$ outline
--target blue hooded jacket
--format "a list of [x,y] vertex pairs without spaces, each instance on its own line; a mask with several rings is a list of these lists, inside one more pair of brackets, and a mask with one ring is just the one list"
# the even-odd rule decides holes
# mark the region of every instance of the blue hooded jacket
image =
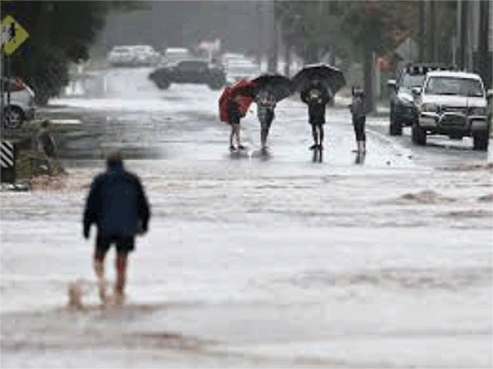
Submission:
[[89,235],[89,230],[92,223],[96,223],[98,230],[98,235],[108,235],[135,236],[136,234],[146,232],[150,215],[150,209],[142,186],[138,177],[124,170],[121,164],[109,166],[106,172],[96,177],[93,182],[87,199],[83,222],[85,235]]

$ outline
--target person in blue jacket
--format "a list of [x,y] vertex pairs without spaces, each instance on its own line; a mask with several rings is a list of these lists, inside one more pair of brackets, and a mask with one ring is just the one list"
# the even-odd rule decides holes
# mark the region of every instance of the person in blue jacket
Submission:
[[104,263],[105,257],[112,244],[116,245],[117,255],[116,259],[117,279],[115,286],[115,294],[116,304],[123,303],[128,253],[134,251],[135,235],[147,233],[150,214],[150,208],[144,190],[138,177],[124,169],[121,153],[117,152],[109,155],[107,159],[107,171],[95,177],[92,183],[87,199],[83,219],[83,236],[88,240],[91,226],[94,222],[97,227],[97,233],[94,257],[94,269],[98,279],[99,295],[103,303],[106,303],[106,289],[104,279]]

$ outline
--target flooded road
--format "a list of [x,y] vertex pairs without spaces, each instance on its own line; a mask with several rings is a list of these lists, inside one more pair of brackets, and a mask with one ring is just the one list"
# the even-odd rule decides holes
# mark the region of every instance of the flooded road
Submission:
[[[82,237],[81,217],[87,190],[93,176],[104,168],[103,160],[66,161],[70,175],[53,189],[38,189],[30,193],[1,193],[1,367],[341,367],[490,367],[492,363],[492,249],[493,192],[490,169],[485,168],[486,154],[467,149],[468,143],[431,138],[429,147],[419,149],[408,144],[409,137],[395,138],[385,134],[386,119],[368,118],[368,151],[364,165],[355,165],[354,138],[348,109],[336,108],[328,110],[324,162],[312,163],[310,126],[306,123],[306,108],[296,97],[279,103],[269,139],[270,156],[257,156],[260,134],[254,106],[242,123],[242,136],[249,149],[245,156],[233,156],[227,151],[229,127],[217,120],[217,100],[220,93],[204,86],[176,85],[162,92],[149,83],[144,70],[110,70],[107,77],[108,97],[99,99],[56,99],[44,114],[67,114],[100,133],[95,158],[117,147],[129,153],[138,149],[151,154],[147,160],[127,160],[127,168],[141,176],[153,208],[149,234],[137,240],[137,251],[131,256],[128,283],[128,305],[121,311],[96,309],[97,297],[91,263],[95,228],[88,243]],[[84,302],[91,309],[83,313],[67,313],[67,284],[79,278],[88,285]],[[112,250],[106,263],[110,282],[115,278]]]

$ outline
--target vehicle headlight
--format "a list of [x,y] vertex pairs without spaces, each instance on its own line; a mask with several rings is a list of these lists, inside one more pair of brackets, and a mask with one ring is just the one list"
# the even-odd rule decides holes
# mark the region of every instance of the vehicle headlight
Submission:
[[473,115],[485,116],[487,115],[487,111],[486,107],[472,107],[470,111],[470,114]]
[[433,112],[435,113],[439,111],[439,107],[437,104],[429,103],[425,103],[421,105],[421,111],[424,112]]
[[410,95],[405,93],[401,93],[397,95],[397,98],[403,102],[407,104],[412,104],[414,100],[414,98]]

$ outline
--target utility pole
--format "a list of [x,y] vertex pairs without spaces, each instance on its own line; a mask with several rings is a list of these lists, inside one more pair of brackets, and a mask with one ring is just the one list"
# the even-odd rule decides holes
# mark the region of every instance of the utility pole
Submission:
[[426,46],[425,31],[425,1],[423,0],[422,1],[418,1],[419,5],[419,28],[418,32],[419,36],[419,61],[422,62],[425,60],[425,50]]
[[429,9],[429,20],[428,24],[429,28],[428,37],[429,42],[428,45],[428,61],[431,62],[436,62],[435,55],[435,46],[436,42],[435,37],[436,29],[435,24],[436,20],[435,13],[435,2],[434,0],[430,0],[428,3]]
[[267,39],[267,71],[270,73],[275,73],[277,70],[277,50],[276,33],[276,29],[274,9],[274,0],[268,0],[263,2],[264,8],[263,17],[264,21],[263,32],[265,36],[264,40]]
[[491,88],[491,64],[489,63],[488,50],[488,43],[489,23],[490,19],[489,16],[490,10],[489,8],[490,4],[490,0],[481,0],[479,5],[480,7],[480,15],[478,31],[478,71],[484,83],[486,88]]
[[466,62],[468,42],[468,34],[467,30],[468,22],[468,0],[460,0],[460,14],[459,12],[460,20],[460,25],[459,46],[459,50],[458,61],[460,69],[466,69]]

